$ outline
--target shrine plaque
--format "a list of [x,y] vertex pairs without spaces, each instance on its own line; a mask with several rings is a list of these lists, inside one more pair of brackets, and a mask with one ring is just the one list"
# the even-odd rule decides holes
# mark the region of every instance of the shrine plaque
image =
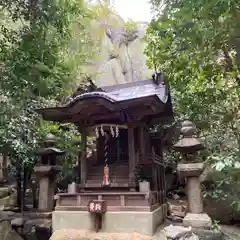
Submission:
[[106,204],[104,200],[91,200],[88,205],[88,211],[91,213],[105,213],[106,211]]

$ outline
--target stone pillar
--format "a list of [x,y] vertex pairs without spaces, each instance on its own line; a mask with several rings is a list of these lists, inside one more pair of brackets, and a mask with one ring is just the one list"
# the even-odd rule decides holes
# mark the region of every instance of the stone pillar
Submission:
[[197,162],[196,156],[198,151],[205,147],[199,142],[197,138],[193,137],[196,130],[195,126],[189,121],[185,121],[182,125],[181,131],[183,135],[182,139],[181,139],[173,146],[176,150],[182,153],[183,158],[184,162],[178,164],[177,169],[180,177],[185,177],[187,180],[187,187],[188,207],[188,211],[189,211],[183,220],[183,226],[202,227],[210,227],[212,223],[211,218],[205,213],[203,213],[203,205],[201,193],[200,175],[201,175],[204,169],[204,164],[200,162]]
[[189,201],[188,204],[189,208],[189,212],[194,213],[202,213],[203,211],[203,206],[201,196],[201,187],[199,177],[189,177],[187,180],[187,193]]
[[38,176],[39,182],[39,197],[38,206],[39,210],[43,210],[42,211],[47,210],[51,211],[53,208],[53,200],[54,190],[51,182],[49,173],[48,169],[44,169],[44,166],[40,166],[35,168],[35,171]]
[[55,176],[60,170],[61,172],[61,167],[59,166],[37,166],[34,168],[39,184],[39,190],[38,209],[41,211],[52,211],[54,206],[54,199],[53,201],[55,190]]
[[48,176],[46,176],[41,178],[40,177],[39,184],[39,210],[49,210],[53,209],[53,201],[49,198],[53,197],[53,194],[51,194],[51,192],[53,193],[52,185],[51,187],[50,184],[51,186],[50,180]]
[[203,171],[204,167],[203,163],[190,163],[188,164],[178,164],[178,169],[177,167],[180,176],[182,177],[186,177],[187,181],[187,187],[188,205],[188,209],[190,213],[194,213],[198,214],[203,212],[203,206],[201,192],[200,176]]

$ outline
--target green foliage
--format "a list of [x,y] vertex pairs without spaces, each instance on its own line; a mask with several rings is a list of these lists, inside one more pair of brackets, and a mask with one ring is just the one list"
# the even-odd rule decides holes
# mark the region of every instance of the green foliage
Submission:
[[145,166],[145,169],[144,166],[140,165],[138,165],[135,170],[135,176],[136,182],[137,184],[141,182],[147,181],[149,182],[151,181],[151,177],[149,175],[148,170]]
[[84,4],[84,0],[72,0],[68,1],[64,0],[24,1],[7,1],[0,1],[0,92],[0,110],[1,121],[0,122],[0,145],[1,151],[9,155],[15,174],[19,174],[23,168],[30,174],[36,161],[34,154],[37,148],[41,148],[41,141],[48,132],[56,134],[58,138],[58,147],[68,152],[65,162],[63,164],[64,168],[71,168],[76,162],[78,155],[78,146],[70,144],[79,136],[76,129],[69,125],[67,130],[58,124],[47,123],[40,120],[40,116],[34,111],[38,108],[57,105],[65,95],[69,95],[76,86],[76,82],[80,80],[82,75],[81,66],[85,64],[95,53],[95,48],[88,31],[93,14]]
[[124,25],[124,27],[125,31],[130,33],[138,31],[137,30],[137,26],[135,22],[131,20],[128,20]]
[[219,221],[214,220],[212,224],[210,229],[213,231],[219,232],[220,230],[221,232],[221,226],[219,225]]
[[[188,119],[193,121],[197,126],[199,130],[198,136],[206,139],[209,163],[213,164],[221,172],[227,172],[231,176],[226,176],[219,182],[223,195],[228,191],[223,187],[222,183],[237,186],[238,181],[235,177],[235,172],[239,172],[240,150],[240,113],[239,109],[240,103],[240,89],[239,85],[236,81],[236,77],[239,73],[240,66],[239,17],[240,16],[239,1],[232,1],[222,0],[218,1],[212,0],[207,2],[202,0],[199,1],[195,0],[186,1],[182,0],[172,1],[164,1],[152,0],[153,8],[157,10],[157,18],[152,21],[148,29],[146,38],[148,45],[146,52],[148,56],[148,65],[156,70],[164,72],[170,85],[174,101],[175,111],[178,119]],[[160,5],[165,7],[159,10]]]
[[73,172],[73,167],[77,165],[78,163],[78,159],[79,153],[81,150],[81,146],[80,148],[79,143],[81,140],[80,134],[77,129],[77,128],[70,124],[66,124],[62,125],[57,123],[51,123],[44,121],[42,121],[38,129],[39,133],[39,137],[43,142],[45,137],[45,133],[51,133],[56,136],[57,140],[56,145],[57,148],[66,152],[66,155],[61,160],[60,165],[64,168],[61,172],[58,177],[58,181],[61,181],[66,179],[70,182],[75,181],[78,176],[73,176],[74,170]]
[[51,123],[44,121],[42,121],[38,129],[39,134],[38,134],[41,141],[44,141],[45,135],[45,133],[52,133],[57,138],[56,147],[66,152],[66,156],[65,157],[61,163],[61,165],[65,167],[72,166],[76,164],[78,159],[78,155],[80,150],[78,141],[79,142],[81,141],[80,134],[77,129],[77,128],[70,124],[66,124],[62,125],[57,123]]
[[[6,90],[15,88],[11,94],[14,94],[16,98],[39,96],[46,97],[51,96],[60,99],[65,92],[63,89],[68,89],[72,83],[70,78],[71,74],[74,69],[69,65],[67,52],[69,47],[69,43],[72,38],[71,28],[76,20],[80,26],[79,16],[85,16],[87,12],[84,9],[80,1],[48,1],[43,1],[42,6],[36,5],[40,9],[35,9],[27,11],[25,4],[21,7],[23,12],[28,11],[22,17],[19,13],[18,7],[14,7],[11,17],[14,23],[18,18],[23,22],[23,26],[17,32],[2,26],[3,32],[3,42],[5,46],[2,57],[4,62],[4,71],[5,81],[1,81],[1,89]],[[78,27],[78,31],[86,30],[82,27]],[[9,46],[10,41],[13,45]],[[15,63],[13,66],[13,60]]]
[[209,183],[207,188],[204,192],[204,197],[210,197],[214,199],[219,200],[229,201],[231,198],[232,206],[237,212],[240,212],[240,200],[239,202],[240,194],[239,188],[240,180],[240,166],[239,157],[236,153],[230,152],[227,156],[226,152],[225,155],[221,154],[214,156],[209,156],[209,160],[213,168],[213,171],[208,178]]

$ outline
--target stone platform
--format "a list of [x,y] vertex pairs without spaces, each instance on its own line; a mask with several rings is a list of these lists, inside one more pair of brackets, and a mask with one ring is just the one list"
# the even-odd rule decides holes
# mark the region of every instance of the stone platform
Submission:
[[[167,208],[165,204],[151,212],[129,211],[116,211],[106,212],[103,216],[102,228],[99,232],[109,232],[113,233],[122,232],[136,232],[147,235],[152,236],[161,223],[164,221],[164,218]],[[90,230],[94,230],[94,216],[90,213],[86,211],[61,211],[57,210],[52,213],[53,232],[57,230],[64,229],[75,229],[79,230],[81,229]]]

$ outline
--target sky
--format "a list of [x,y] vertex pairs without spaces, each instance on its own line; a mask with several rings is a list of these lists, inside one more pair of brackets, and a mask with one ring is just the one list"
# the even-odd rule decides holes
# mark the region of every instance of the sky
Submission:
[[113,6],[118,14],[125,20],[132,19],[133,21],[137,21],[150,22],[152,17],[150,5],[148,2],[150,1],[148,0],[113,0],[112,2]]

